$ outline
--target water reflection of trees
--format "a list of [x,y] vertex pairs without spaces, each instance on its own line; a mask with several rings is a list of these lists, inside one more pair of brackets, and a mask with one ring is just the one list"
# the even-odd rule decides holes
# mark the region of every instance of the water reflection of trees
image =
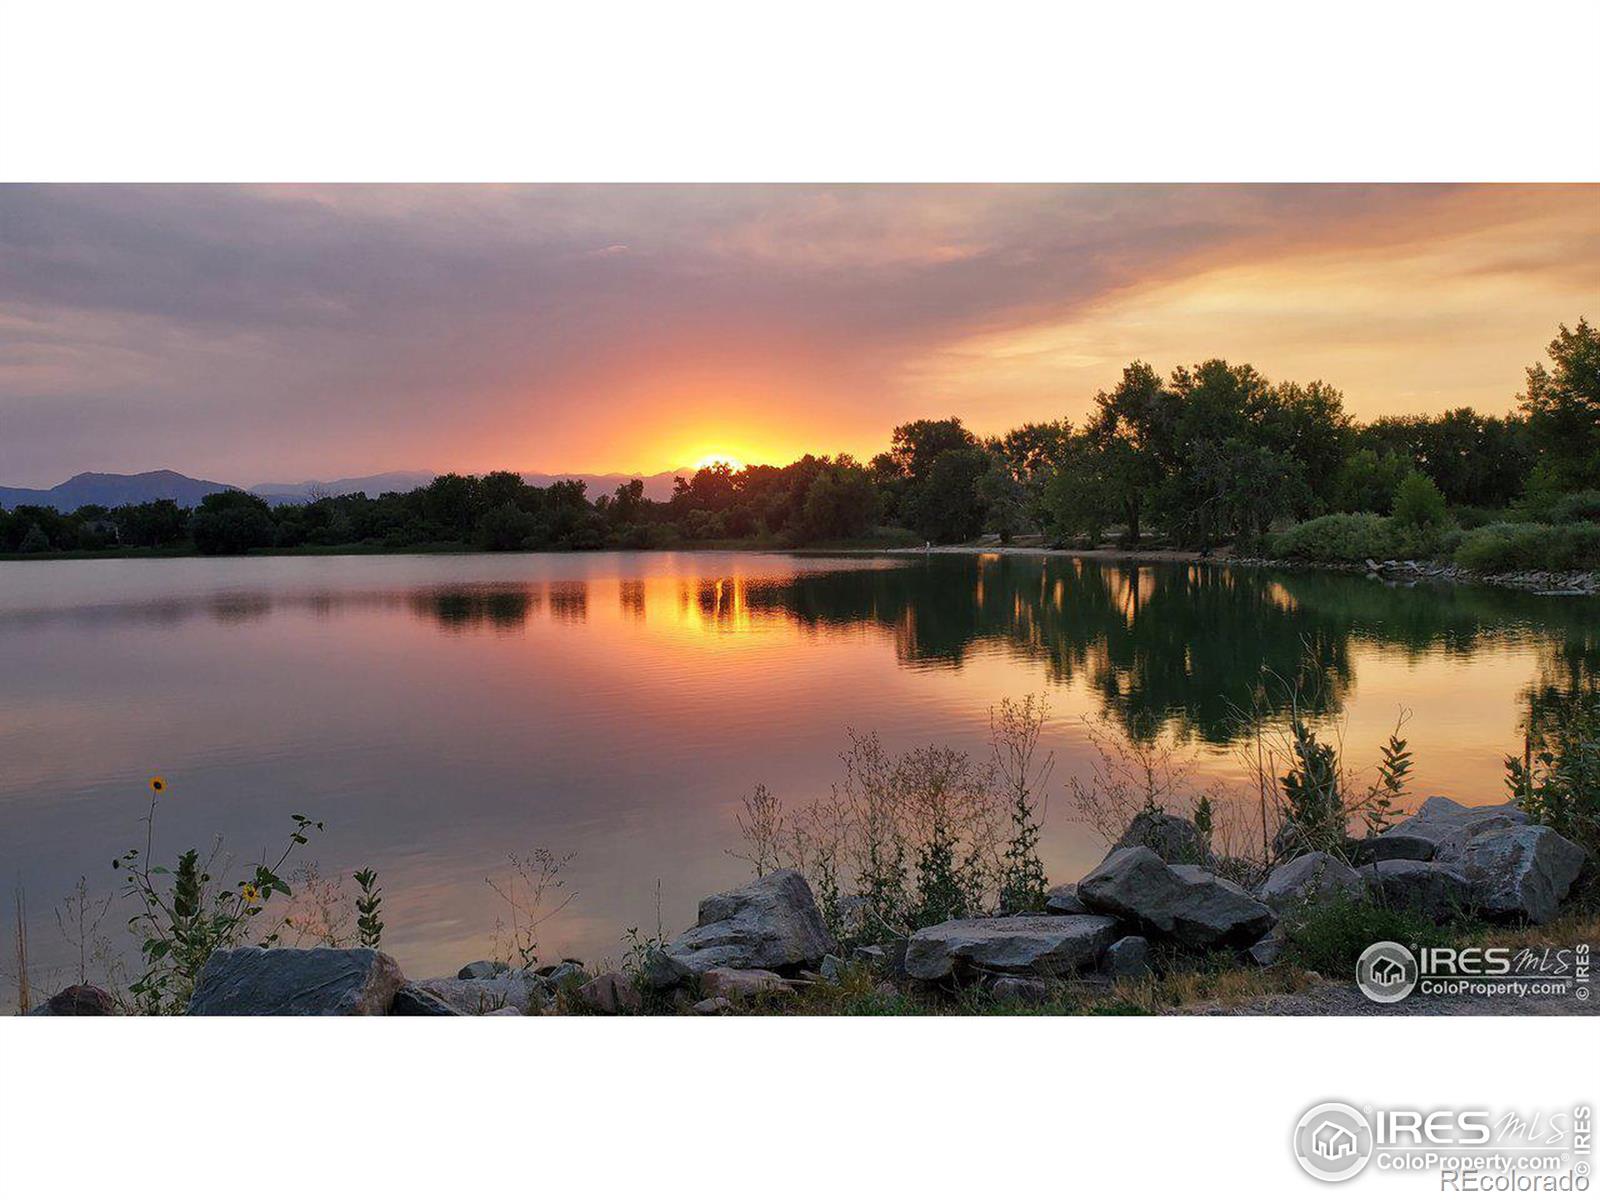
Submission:
[[1413,654],[1470,654],[1490,639],[1530,640],[1538,645],[1550,686],[1562,692],[1600,675],[1600,603],[1478,589],[1435,587],[1400,588],[1346,575],[1273,573],[1209,565],[1130,565],[1000,556],[983,560],[934,557],[899,570],[827,572],[749,586],[751,609],[782,610],[804,626],[873,625],[891,632],[902,660],[912,665],[957,667],[975,652],[1001,651],[1040,662],[1057,682],[1085,679],[1111,713],[1132,735],[1145,737],[1167,728],[1222,743],[1241,732],[1239,710],[1281,711],[1288,688],[1260,685],[1272,679],[1293,684],[1322,711],[1341,709],[1351,683],[1351,647],[1357,640]]
[[[1315,713],[1339,712],[1352,686],[1352,646],[1361,642],[1409,655],[1471,655],[1491,640],[1532,644],[1539,655],[1539,676],[1523,696],[1531,722],[1558,710],[1561,700],[1600,686],[1600,602],[1458,587],[1396,587],[1352,576],[1269,572],[1203,564],[1127,565],[1003,556],[980,559],[939,556],[888,569],[841,569],[762,579],[697,577],[678,580],[675,605],[709,628],[728,628],[750,614],[782,618],[809,629],[872,627],[892,638],[902,663],[931,670],[958,668],[975,654],[1002,653],[1038,663],[1055,683],[1085,682],[1124,729],[1141,739],[1168,730],[1222,744],[1241,734],[1246,713],[1281,714],[1291,690]],[[544,585],[486,585],[416,594],[411,606],[450,630],[515,629],[544,609],[557,622],[586,621],[590,588],[577,581]],[[647,589],[642,579],[618,582],[619,611],[637,621],[646,615]]]

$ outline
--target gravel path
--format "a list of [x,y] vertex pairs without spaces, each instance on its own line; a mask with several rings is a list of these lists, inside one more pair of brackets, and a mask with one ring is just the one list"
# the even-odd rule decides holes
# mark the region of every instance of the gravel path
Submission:
[[1232,1006],[1201,1004],[1174,1010],[1179,1013],[1205,1015],[1317,1015],[1344,1016],[1473,1015],[1600,1016],[1600,996],[1591,984],[1589,999],[1582,1001],[1570,996],[1493,997],[1429,996],[1414,995],[1396,1004],[1379,1004],[1369,1000],[1352,984],[1321,983],[1302,992],[1256,999]]

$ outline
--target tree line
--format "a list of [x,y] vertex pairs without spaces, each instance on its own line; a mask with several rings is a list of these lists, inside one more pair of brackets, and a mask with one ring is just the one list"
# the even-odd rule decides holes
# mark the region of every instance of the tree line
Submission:
[[1163,375],[1142,361],[1127,365],[1115,386],[1094,396],[1086,419],[1027,423],[998,436],[980,438],[955,417],[911,421],[894,429],[888,449],[863,464],[848,454],[803,457],[787,466],[713,464],[677,481],[670,500],[650,500],[638,479],[591,500],[581,480],[534,487],[512,471],[441,475],[423,488],[371,498],[360,493],[274,507],[244,491],[217,492],[190,510],[164,500],[118,507],[86,506],[68,514],[32,505],[0,513],[0,549],[11,552],[190,547],[204,555],[307,546],[472,547],[488,550],[643,548],[724,541],[789,546],[900,538],[951,544],[991,533],[1004,541],[1029,532],[1060,542],[1142,544],[1154,534],[1169,546],[1262,548],[1273,528],[1347,512],[1417,528],[1484,525],[1509,512],[1531,521],[1600,518],[1600,356],[1600,334],[1582,318],[1572,330],[1563,325],[1547,349],[1550,363],[1531,366],[1515,412],[1499,417],[1461,407],[1438,416],[1395,416],[1359,423],[1345,411],[1342,393],[1325,383],[1271,382],[1252,366],[1213,359]]

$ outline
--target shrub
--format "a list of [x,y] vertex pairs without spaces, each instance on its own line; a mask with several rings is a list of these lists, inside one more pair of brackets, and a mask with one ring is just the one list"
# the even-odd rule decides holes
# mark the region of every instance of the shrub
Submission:
[[1450,511],[1455,523],[1461,530],[1472,530],[1506,520],[1506,510],[1465,505],[1455,507]]
[[1293,964],[1328,975],[1352,978],[1359,955],[1374,942],[1391,941],[1410,946],[1438,939],[1439,927],[1425,915],[1412,909],[1392,908],[1371,899],[1341,896],[1295,905],[1284,914],[1281,927],[1285,942],[1285,958]]
[[1587,489],[1563,496],[1551,503],[1548,512],[1548,520],[1553,524],[1600,523],[1600,489]]
[[1573,570],[1600,567],[1600,524],[1586,522],[1558,526],[1539,524],[1495,524],[1472,531],[1464,536],[1454,556],[1457,564],[1468,569],[1489,572],[1524,570]]
[[1583,846],[1593,856],[1600,853],[1600,694],[1558,702],[1553,721],[1543,728],[1530,728],[1523,759],[1506,758],[1507,782],[1512,799],[1535,819]]
[[1428,476],[1413,469],[1401,482],[1395,492],[1392,508],[1392,517],[1397,526],[1404,528],[1426,529],[1443,527],[1448,519],[1445,499],[1438,487]]
[[1271,552],[1275,557],[1327,562],[1358,562],[1368,558],[1380,560],[1396,557],[1400,552],[1400,541],[1390,520],[1368,513],[1339,513],[1322,516],[1292,527],[1270,539]]

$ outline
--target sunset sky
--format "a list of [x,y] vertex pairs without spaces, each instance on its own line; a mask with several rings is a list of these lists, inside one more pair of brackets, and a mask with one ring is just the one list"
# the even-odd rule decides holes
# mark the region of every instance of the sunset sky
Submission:
[[1162,369],[1215,356],[1253,363],[1271,379],[1328,380],[1358,417],[1472,406],[1504,413],[1559,323],[1600,317],[1600,186],[1307,186],[36,186],[0,185],[0,484],[47,487],[79,471],[173,470],[239,484],[405,469],[658,472],[721,455],[783,463],[806,451],[874,454],[905,419],[956,414],[983,434],[1035,419],[1078,416],[1131,358]]

